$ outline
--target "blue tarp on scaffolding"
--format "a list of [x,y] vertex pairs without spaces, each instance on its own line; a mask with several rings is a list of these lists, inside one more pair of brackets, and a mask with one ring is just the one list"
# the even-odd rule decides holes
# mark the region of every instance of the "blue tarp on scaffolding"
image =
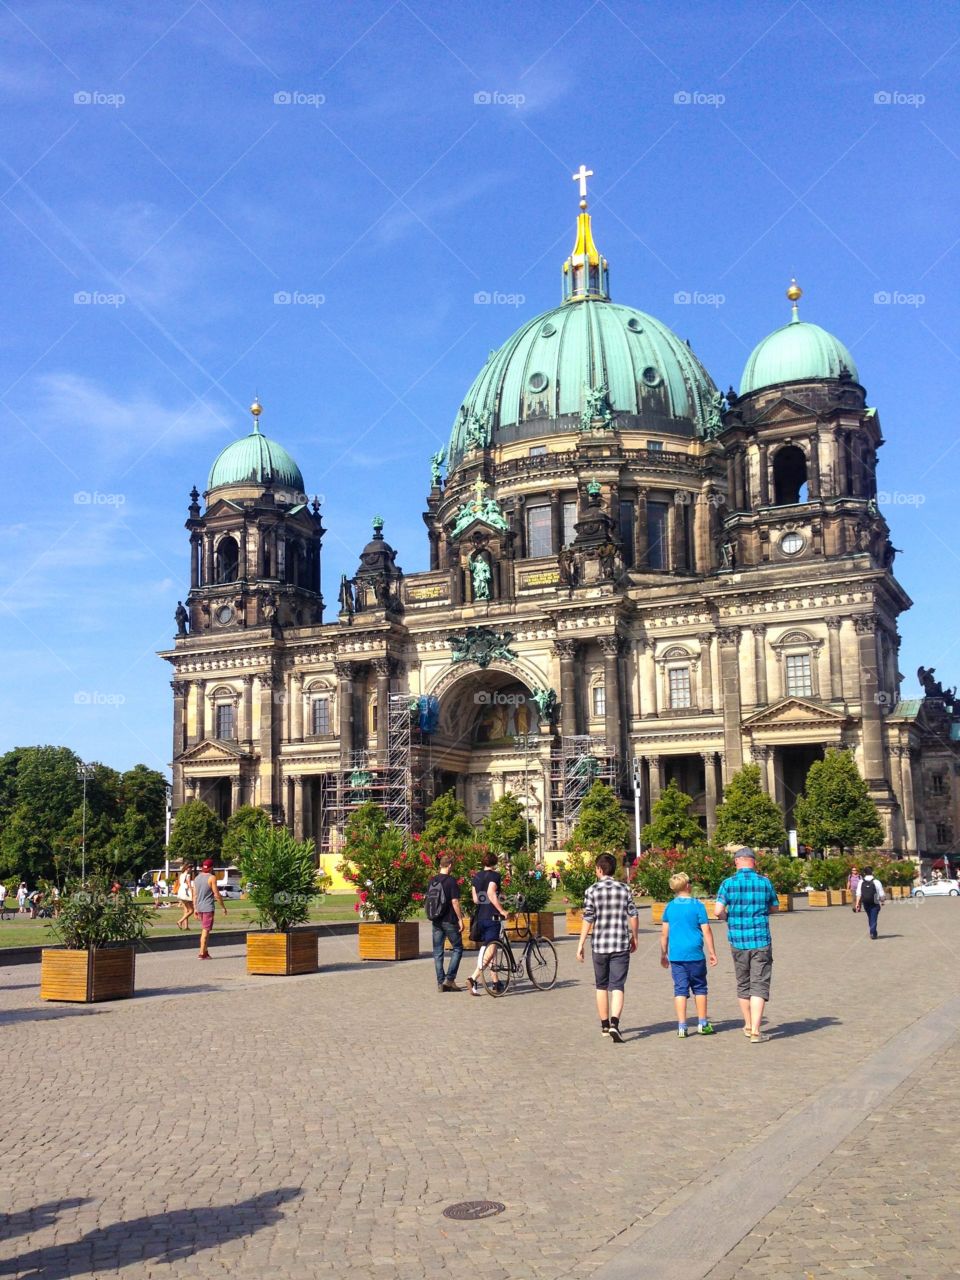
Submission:
[[438,726],[439,718],[439,700],[432,696],[421,696],[418,700],[419,722],[420,731],[425,734],[431,734],[435,732]]

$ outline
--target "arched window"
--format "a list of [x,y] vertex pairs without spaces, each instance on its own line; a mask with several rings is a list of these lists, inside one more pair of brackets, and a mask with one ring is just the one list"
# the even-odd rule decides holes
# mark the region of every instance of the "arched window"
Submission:
[[775,501],[775,505],[790,505],[806,501],[807,468],[806,459],[802,449],[795,445],[786,445],[776,452],[773,465]]
[[236,581],[238,576],[239,560],[239,548],[235,539],[228,535],[221,539],[216,548],[216,579],[218,583],[227,583]]
[[285,580],[291,585],[303,585],[305,576],[304,570],[305,554],[301,543],[289,542],[286,546],[285,571]]

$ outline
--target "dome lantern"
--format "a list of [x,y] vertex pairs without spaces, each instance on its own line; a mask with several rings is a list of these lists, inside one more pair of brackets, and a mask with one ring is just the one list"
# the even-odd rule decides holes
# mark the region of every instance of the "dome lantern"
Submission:
[[226,486],[256,485],[289,488],[300,494],[304,488],[303,476],[296,462],[284,448],[261,432],[259,419],[263,408],[256,396],[249,409],[254,421],[249,435],[233,441],[222,450],[212,465],[207,482],[207,491]]
[[572,176],[580,185],[580,212],[577,219],[576,237],[572,252],[563,265],[563,303],[592,299],[609,300],[608,262],[599,254],[592,236],[591,220],[588,211],[586,179],[594,173],[581,163],[580,169]]
[[787,323],[766,336],[754,349],[747,361],[741,380],[739,394],[743,396],[767,387],[796,382],[835,380],[849,375],[855,383],[859,381],[857,367],[848,349],[840,340],[817,324],[800,320],[797,305],[803,291],[794,278],[785,293],[792,305],[791,319]]

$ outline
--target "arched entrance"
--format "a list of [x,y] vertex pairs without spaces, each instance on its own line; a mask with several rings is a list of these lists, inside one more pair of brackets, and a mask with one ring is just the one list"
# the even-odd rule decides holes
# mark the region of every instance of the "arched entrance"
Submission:
[[432,690],[441,703],[437,732],[432,735],[423,784],[428,799],[453,788],[474,824],[481,822],[497,799],[508,793],[515,795],[526,811],[531,826],[531,849],[539,854],[543,847],[543,835],[549,819],[550,754],[552,739],[548,720],[542,717],[533,696],[536,679],[506,665],[460,673],[450,672]]

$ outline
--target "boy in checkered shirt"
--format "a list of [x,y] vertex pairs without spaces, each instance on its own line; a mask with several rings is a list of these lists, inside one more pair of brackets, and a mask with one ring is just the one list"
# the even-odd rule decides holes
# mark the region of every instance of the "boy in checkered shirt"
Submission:
[[601,1022],[601,1033],[616,1043],[624,1042],[619,1024],[624,1000],[624,988],[629,968],[630,955],[638,948],[638,913],[629,887],[614,878],[616,859],[606,852],[598,857],[596,863],[597,882],[587,889],[584,900],[583,919],[577,954],[578,961],[583,963],[586,938],[592,935],[592,954],[595,976],[597,1009]]

